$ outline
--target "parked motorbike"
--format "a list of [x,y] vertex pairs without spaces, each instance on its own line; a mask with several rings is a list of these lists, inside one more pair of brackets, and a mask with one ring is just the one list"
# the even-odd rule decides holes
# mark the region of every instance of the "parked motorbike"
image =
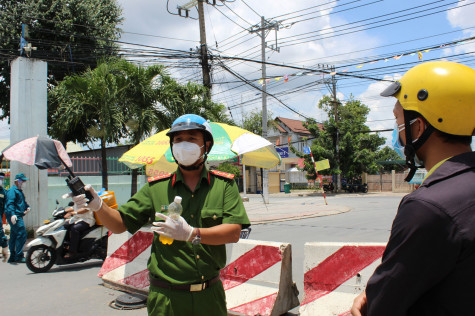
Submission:
[[334,191],[334,187],[333,182],[328,182],[330,183],[323,184],[323,188],[325,192],[330,192]]
[[351,193],[353,192],[353,188],[351,184],[347,183],[346,179],[342,178],[341,180],[341,184],[342,190],[345,190],[343,191]]
[[45,224],[37,229],[36,233],[37,237],[28,244],[29,249],[26,256],[26,266],[33,272],[40,273],[49,271],[54,264],[61,265],[82,262],[92,259],[100,259],[105,260],[107,253],[108,231],[106,227],[97,225],[92,226],[81,234],[77,255],[67,258],[63,257],[68,253],[69,243],[67,236],[69,232],[64,226],[66,221],[65,216],[67,213],[63,207],[56,200],[57,208],[52,212],[53,219],[44,221]]
[[345,179],[342,179],[341,186],[342,184],[342,189],[349,193],[358,192],[367,193],[368,191],[368,187],[367,183],[362,183],[361,179],[351,180],[347,182]]
[[353,184],[353,192],[358,192],[367,193],[368,191],[368,187],[367,183],[356,183],[358,184]]

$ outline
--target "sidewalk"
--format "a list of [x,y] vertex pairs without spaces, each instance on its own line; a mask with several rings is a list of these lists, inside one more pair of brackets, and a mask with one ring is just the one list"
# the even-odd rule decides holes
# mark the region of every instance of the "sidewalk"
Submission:
[[334,215],[350,211],[351,207],[340,205],[325,205],[325,201],[321,193],[316,193],[313,191],[297,191],[288,194],[282,193],[269,194],[269,204],[264,204],[262,195],[258,194],[245,194],[249,201],[244,201],[244,205],[246,209],[249,218],[252,224],[260,224],[268,222],[284,221],[322,216]]

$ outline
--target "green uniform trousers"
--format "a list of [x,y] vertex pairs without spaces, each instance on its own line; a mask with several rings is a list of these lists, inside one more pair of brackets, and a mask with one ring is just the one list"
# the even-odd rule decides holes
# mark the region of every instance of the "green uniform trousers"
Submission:
[[226,300],[224,289],[221,281],[212,284],[209,288],[202,291],[193,292],[180,290],[173,290],[161,288],[150,285],[150,289],[147,303],[148,315],[155,316],[227,316]]

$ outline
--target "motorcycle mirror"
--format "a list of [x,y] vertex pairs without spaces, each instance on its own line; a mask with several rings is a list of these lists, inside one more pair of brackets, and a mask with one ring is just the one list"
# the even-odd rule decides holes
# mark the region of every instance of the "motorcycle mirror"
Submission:
[[56,204],[59,205],[59,202],[56,198]]

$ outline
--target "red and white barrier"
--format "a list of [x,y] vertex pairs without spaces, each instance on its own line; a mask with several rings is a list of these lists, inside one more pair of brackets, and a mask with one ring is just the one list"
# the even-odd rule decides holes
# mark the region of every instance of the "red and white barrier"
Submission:
[[292,279],[291,245],[286,243],[270,242],[242,239],[237,244],[227,244],[228,264],[221,272],[221,278],[225,291],[228,311],[237,313],[241,315],[280,315],[299,305],[298,292]]
[[380,243],[376,244],[362,243],[324,243],[314,242],[305,244],[304,259],[304,299],[299,308],[299,314],[302,316],[351,315],[349,312],[355,297],[363,291],[369,278],[379,264],[386,245]]
[[[291,244],[241,239],[238,243],[227,245],[228,264],[221,272],[220,276],[225,290],[228,309],[231,313],[236,313],[242,315],[280,315],[299,305],[298,293],[292,279]],[[153,234],[145,228],[132,235],[128,233],[114,234],[109,237],[108,250],[108,256],[99,273],[106,286],[130,292],[148,293],[149,279],[147,263],[153,238]]]
[[153,233],[148,229],[141,229],[133,235],[127,232],[120,234],[112,234],[108,240],[108,255],[102,266],[98,276],[102,278],[104,284],[113,288],[131,292],[148,293],[149,281],[149,275],[147,267],[147,262],[150,256],[151,250],[151,246],[153,239]]

